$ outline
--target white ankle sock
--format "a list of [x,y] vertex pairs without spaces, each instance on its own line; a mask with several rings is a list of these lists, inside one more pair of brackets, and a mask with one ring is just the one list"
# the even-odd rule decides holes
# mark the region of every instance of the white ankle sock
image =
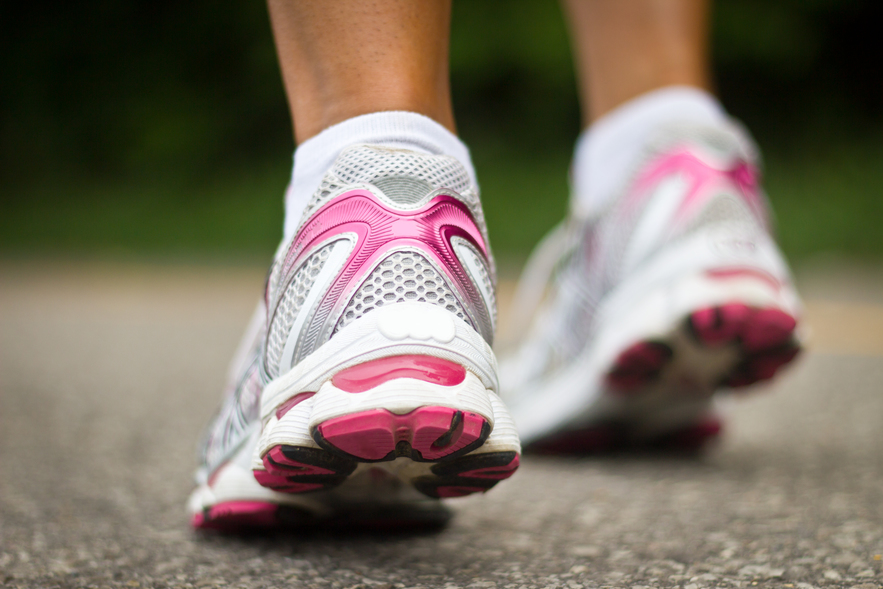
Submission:
[[292,178],[285,194],[284,244],[293,237],[305,208],[320,184],[323,177],[343,149],[354,144],[371,144],[415,151],[428,154],[453,156],[462,163],[468,172],[473,185],[477,186],[476,177],[468,149],[459,138],[435,121],[425,116],[410,112],[393,111],[368,114],[352,118],[328,128],[299,145],[295,151]]
[[727,120],[727,116],[723,108],[714,96],[697,88],[682,86],[673,86],[650,92],[628,102],[602,117],[581,134],[577,142],[571,169],[572,198],[571,207],[575,214],[582,217],[593,216],[603,210],[618,191],[625,176],[630,172],[646,143],[659,126],[678,122],[718,124]]

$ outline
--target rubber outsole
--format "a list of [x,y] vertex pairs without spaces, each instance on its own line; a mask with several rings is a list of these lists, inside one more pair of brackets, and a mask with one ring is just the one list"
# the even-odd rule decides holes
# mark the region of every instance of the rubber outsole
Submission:
[[458,497],[480,492],[485,492],[501,481],[513,475],[520,463],[520,456],[515,452],[490,452],[481,454],[466,456],[452,461],[435,464],[431,469],[433,476],[422,477],[411,481],[418,490],[431,497],[441,498]]
[[411,481],[415,488],[428,496],[436,498],[461,496],[486,491],[502,480],[511,476],[518,467],[519,457],[516,452],[491,452],[474,455],[468,454],[482,446],[490,435],[491,426],[483,416],[446,407],[427,406],[400,415],[385,409],[375,409],[351,414],[327,420],[313,429],[312,436],[320,448],[285,445],[274,446],[263,458],[264,470],[254,470],[254,476],[262,486],[284,493],[302,493],[332,488],[343,483],[359,464],[392,461],[402,457],[418,462],[434,462],[429,475],[418,477]]
[[[743,387],[772,378],[780,368],[792,361],[801,350],[795,336],[796,318],[779,309],[751,307],[741,303],[731,303],[697,310],[686,317],[684,328],[699,347],[710,350],[727,346],[736,346],[738,361],[716,379],[715,385],[733,388]],[[621,352],[604,378],[611,391],[623,394],[638,394],[659,379],[667,365],[676,359],[676,348],[670,341],[646,340],[634,343]]]

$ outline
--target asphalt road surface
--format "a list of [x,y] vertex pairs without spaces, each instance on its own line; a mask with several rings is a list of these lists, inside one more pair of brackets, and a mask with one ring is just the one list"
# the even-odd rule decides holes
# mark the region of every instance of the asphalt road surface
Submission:
[[883,571],[883,271],[810,271],[804,281],[814,349],[771,389],[731,403],[724,442],[701,458],[630,456],[579,458],[526,457],[519,473],[486,495],[452,501],[456,516],[442,531],[406,534],[320,530],[253,536],[225,536],[192,532],[184,510],[199,432],[216,407],[227,363],[263,282],[262,269],[0,261],[0,587],[296,587],[384,589],[422,587],[487,589],[613,587],[882,587]]

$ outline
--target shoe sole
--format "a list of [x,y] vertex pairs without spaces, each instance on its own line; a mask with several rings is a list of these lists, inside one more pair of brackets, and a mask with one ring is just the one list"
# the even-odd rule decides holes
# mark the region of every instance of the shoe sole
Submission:
[[[735,348],[736,360],[731,368],[724,370],[716,380],[719,386],[733,388],[745,387],[774,377],[777,371],[795,358],[801,349],[794,334],[798,319],[778,308],[751,307],[736,301],[722,305],[704,308],[691,313],[684,321],[681,330],[704,352],[712,354],[726,348]],[[677,362],[676,352],[681,352],[683,338],[673,337],[668,341],[650,340],[638,341],[619,353],[611,368],[606,372],[605,381],[611,392],[630,395],[636,394],[663,378],[667,368]]]
[[[496,424],[511,422],[501,403],[489,398],[495,394],[486,390],[477,378],[455,363],[430,356],[403,355],[370,361],[339,372],[325,383],[316,394],[298,394],[282,404],[265,428],[264,439],[269,440],[261,456],[261,467],[254,470],[254,477],[264,487],[283,493],[305,493],[330,489],[342,484],[362,465],[411,461],[405,478],[418,490],[432,498],[452,497],[487,491],[498,482],[512,475],[518,467],[520,449],[511,424],[508,442],[487,444]],[[307,423],[310,440],[285,444],[285,438],[296,438],[290,432],[302,431]],[[360,410],[348,411],[339,409],[355,402]],[[497,431],[497,437],[506,437],[507,431]]]
[[[250,464],[260,432],[255,431],[229,460],[221,465],[191,493],[188,503],[192,526],[197,530],[244,533],[272,529],[308,530],[313,529],[331,530],[400,531],[433,529],[446,525],[453,513],[438,501],[428,498],[388,473],[378,470],[376,466],[365,468],[353,476],[352,485],[322,493],[299,493],[277,492],[260,485],[255,478]],[[478,472],[477,476],[493,476],[492,472]]]

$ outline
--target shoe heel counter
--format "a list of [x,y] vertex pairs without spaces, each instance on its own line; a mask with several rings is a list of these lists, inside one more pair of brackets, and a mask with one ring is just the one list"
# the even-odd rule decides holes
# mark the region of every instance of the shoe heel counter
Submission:
[[266,373],[271,379],[285,372],[349,324],[374,308],[409,301],[426,302],[441,306],[469,324],[490,344],[493,340],[495,313],[493,274],[485,239],[468,207],[449,191],[439,191],[422,206],[407,210],[393,207],[367,187],[347,191],[327,203],[310,218],[291,245],[282,264],[290,278],[279,281],[281,295],[270,292],[267,298],[278,297],[269,324],[266,348]]

